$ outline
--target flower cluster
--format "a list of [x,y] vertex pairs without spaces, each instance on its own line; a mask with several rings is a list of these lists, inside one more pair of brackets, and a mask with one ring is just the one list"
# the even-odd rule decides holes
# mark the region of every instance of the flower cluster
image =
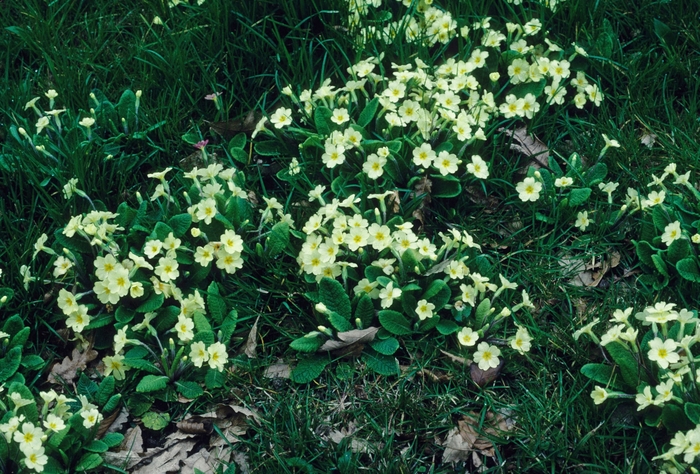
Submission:
[[[438,65],[430,65],[418,58],[411,64],[392,64],[390,73],[384,70],[382,57],[365,58],[347,69],[351,78],[340,87],[335,87],[329,77],[316,90],[306,89],[297,94],[290,85],[281,90],[298,110],[283,106],[259,122],[253,135],[263,134],[274,138],[283,133],[300,140],[306,139],[299,147],[300,155],[289,169],[290,176],[319,159],[327,170],[356,173],[360,170],[368,182],[380,183],[382,177],[399,185],[399,175],[411,177],[426,173],[436,173],[441,177],[470,175],[479,179],[489,178],[489,164],[477,153],[468,153],[468,148],[477,149],[495,131],[497,118],[532,119],[544,106],[563,104],[571,89],[572,104],[582,108],[588,101],[599,106],[603,96],[599,88],[580,71],[572,71],[571,61],[578,55],[588,55],[579,45],[572,45],[570,52],[548,40],[541,46],[533,39],[540,29],[538,19],[522,25],[509,24],[504,33],[490,28],[490,18],[476,24],[462,29],[462,33],[472,47]],[[537,199],[537,183],[526,183],[520,198]],[[317,135],[310,134],[304,127],[312,123],[317,127]],[[384,142],[375,139],[380,131]],[[372,133],[368,129],[376,118]]]
[[60,440],[65,435],[65,431],[70,428],[70,423],[66,422],[78,413],[82,419],[82,426],[86,429],[91,429],[100,423],[103,417],[96,406],[88,401],[84,395],[78,396],[81,407],[77,413],[72,413],[69,403],[77,401],[51,390],[39,394],[44,403],[41,412],[41,426],[37,420],[34,424],[22,412],[22,408],[37,403],[32,399],[26,399],[17,391],[11,393],[7,399],[15,407],[4,416],[5,423],[0,423],[0,432],[8,443],[16,443],[19,450],[24,456],[23,462],[26,468],[42,473],[49,459],[46,453],[45,443],[51,436],[61,433]]
[[[646,415],[648,423],[657,424],[660,413],[666,413],[667,421],[672,417],[679,425],[691,423],[697,426],[686,432],[678,431],[663,454],[654,459],[677,462],[676,457],[683,456],[683,463],[692,464],[700,452],[698,437],[700,430],[700,418],[693,409],[697,406],[696,387],[700,380],[700,374],[696,369],[693,353],[700,338],[700,327],[697,312],[686,309],[677,309],[675,303],[659,302],[633,315],[633,308],[618,309],[613,312],[607,331],[599,338],[591,329],[601,321],[597,319],[573,333],[576,339],[585,334],[595,342],[609,349],[614,361],[621,366],[622,372],[632,370],[622,381],[609,380],[610,387],[596,386],[591,395],[594,403],[599,404],[614,398],[634,398],[638,410]],[[585,374],[595,377],[595,364],[589,364],[589,370],[583,370]],[[640,369],[640,384],[635,386],[636,380],[628,379]],[[624,387],[638,392],[634,396],[619,390]],[[667,405],[680,407],[680,411],[667,409]],[[639,337],[641,328],[647,328],[643,337]]]

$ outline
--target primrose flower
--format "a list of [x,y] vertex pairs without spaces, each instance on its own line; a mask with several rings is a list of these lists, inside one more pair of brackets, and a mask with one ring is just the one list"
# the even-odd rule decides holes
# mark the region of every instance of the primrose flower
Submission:
[[62,418],[53,414],[48,414],[43,424],[46,429],[53,432],[59,432],[65,428],[65,424]]
[[474,345],[479,338],[479,334],[468,327],[464,327],[457,333],[457,337],[460,344],[464,345],[469,347]]
[[178,278],[180,273],[178,269],[179,265],[177,261],[173,258],[169,257],[160,257],[158,266],[154,269],[154,273],[164,282],[167,283],[174,280]]
[[489,175],[489,170],[486,162],[478,155],[471,155],[472,162],[467,165],[467,171],[472,174],[476,177],[480,179],[487,179]]
[[123,380],[125,377],[125,373],[126,367],[123,362],[124,356],[120,354],[116,354],[113,356],[107,356],[103,358],[103,363],[105,367],[104,376],[106,377],[113,373],[116,380]]
[[670,246],[673,241],[677,240],[682,237],[682,233],[679,220],[669,224],[664,228],[664,232],[661,237],[662,242],[669,246]]
[[657,362],[660,368],[664,369],[668,368],[669,364],[674,364],[680,360],[680,355],[674,351],[677,349],[677,343],[672,339],[666,339],[665,341],[657,337],[648,342],[650,349],[648,352],[648,360]]
[[517,331],[515,336],[510,340],[510,346],[521,354],[523,354],[530,351],[532,338],[526,328],[519,327]]
[[44,434],[40,427],[35,427],[30,421],[22,424],[21,430],[14,431],[13,440],[18,443],[20,448],[24,452],[40,448],[42,444],[41,438]]
[[540,196],[540,192],[542,189],[542,184],[531,177],[527,177],[521,182],[516,186],[516,190],[519,194],[520,199],[525,202],[529,201],[534,202],[538,200]]
[[393,282],[389,282],[387,286],[379,292],[379,297],[381,300],[381,304],[380,302],[382,308],[389,308],[393,304],[394,300],[400,298],[402,291],[400,288],[393,288]]
[[197,367],[202,367],[203,364],[208,361],[209,357],[209,353],[207,352],[205,344],[201,340],[191,344],[189,357],[193,364]]
[[[274,128],[280,129],[291,124],[292,122],[292,113],[291,109],[280,107],[282,108],[277,109],[270,118],[270,122],[276,127]],[[264,127],[264,121],[263,124]]]
[[103,417],[95,407],[91,409],[81,411],[80,415],[84,419],[83,426],[87,429],[91,428],[102,421]]
[[211,369],[215,369],[219,371],[223,371],[225,365],[228,359],[228,356],[225,345],[219,342],[216,342],[210,346],[207,350],[208,356],[208,363]]
[[83,305],[79,305],[76,311],[71,313],[66,321],[66,326],[73,330],[76,333],[81,333],[86,326],[90,324],[91,318],[87,312],[88,311],[87,306]]
[[591,397],[596,405],[600,405],[601,404],[609,397],[609,393],[602,387],[598,386],[597,385],[591,394]]
[[187,342],[193,339],[194,335],[193,331],[194,327],[194,322],[189,318],[182,314],[178,315],[178,320],[175,326],[179,340]]
[[573,179],[565,176],[566,177],[557,178],[554,183],[555,187],[562,188],[567,187],[573,184]]
[[418,301],[416,311],[421,321],[433,317],[433,310],[435,309],[435,305],[431,303],[424,299]]
[[588,215],[587,211],[582,211],[577,214],[577,218],[574,224],[577,227],[582,231],[586,231],[585,230],[590,224],[591,223],[588,217]]
[[498,357],[501,353],[499,348],[493,345],[490,345],[486,342],[481,342],[477,347],[477,351],[474,355],[474,362],[476,362],[481,370],[486,370],[498,367],[500,361]]

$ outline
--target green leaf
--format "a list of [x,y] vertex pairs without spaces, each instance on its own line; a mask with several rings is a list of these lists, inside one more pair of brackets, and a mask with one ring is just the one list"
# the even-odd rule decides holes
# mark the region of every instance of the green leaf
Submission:
[[477,306],[475,317],[476,319],[476,328],[481,329],[485,325],[487,316],[492,314],[491,310],[490,299],[486,298]]
[[97,404],[101,407],[108,402],[114,392],[115,384],[115,378],[111,375],[104,378],[100,384],[98,389],[96,398]]
[[247,141],[247,136],[246,134],[241,132],[236,135],[229,141],[228,146],[230,148],[239,148],[241,149],[245,148]]
[[237,311],[233,308],[228,314],[224,320],[220,328],[221,332],[221,341],[224,345],[228,346],[231,337],[235,331],[237,325],[238,315]]
[[153,231],[149,237],[152,239],[157,239],[163,241],[168,237],[170,233],[174,233],[173,229],[165,223],[160,221],[156,223]]
[[371,369],[378,374],[388,376],[396,376],[400,373],[398,361],[395,357],[378,353],[371,349],[366,349],[362,354],[362,359],[367,365]]
[[680,275],[685,279],[694,282],[700,282],[700,270],[698,266],[697,261],[695,257],[687,257],[680,260],[676,263],[676,268]]
[[22,347],[15,347],[10,349],[0,361],[0,383],[2,383],[9,379],[16,372],[20,365],[22,357]]
[[209,313],[215,322],[220,324],[223,320],[226,313],[226,304],[224,299],[220,295],[220,291],[217,283],[212,280],[207,289],[207,304]]
[[687,239],[682,238],[674,240],[668,248],[666,257],[669,263],[674,266],[679,261],[685,258],[689,255],[691,251],[689,243]]
[[327,107],[323,106],[320,106],[315,109],[314,116],[314,121],[317,131],[321,135],[326,136],[330,135],[333,126],[330,119],[334,113]]
[[584,175],[584,181],[588,187],[592,187],[603,181],[607,174],[607,167],[604,163],[600,162],[591,167]]
[[27,341],[29,337],[30,331],[30,327],[24,327],[24,328],[11,337],[10,341],[7,348],[19,347],[23,347]]
[[581,373],[592,380],[606,386],[609,386],[614,389],[620,389],[622,388],[616,380],[613,380],[613,376],[615,371],[613,366],[595,363],[590,363],[584,365],[581,369]]
[[103,441],[99,440],[94,440],[89,443],[83,447],[86,451],[98,453],[102,453],[106,452],[109,448]]
[[558,177],[562,177],[564,176],[564,172],[556,161],[556,160],[553,155],[550,155],[548,159],[548,165],[552,172],[554,174]]
[[153,292],[148,299],[135,309],[136,313],[137,312],[143,313],[152,312],[160,308],[163,304],[165,300],[163,293],[159,294]]
[[10,288],[6,287],[2,287],[1,289],[0,287],[0,299],[4,297],[6,297],[4,304],[5,305],[11,301],[14,296],[14,291]]
[[399,312],[391,310],[383,310],[379,312],[379,320],[381,324],[386,330],[395,335],[408,335],[413,333],[410,322]]
[[279,222],[272,227],[272,228],[266,242],[267,252],[270,257],[274,257],[278,255],[289,245],[290,239],[289,225],[285,222]]
[[622,344],[616,341],[614,341],[607,344],[605,348],[619,368],[624,382],[631,387],[638,387],[640,380],[640,375],[642,376],[642,380],[646,379],[646,375],[642,372],[640,372],[640,367],[638,362],[634,355]]
[[25,328],[24,323],[22,319],[19,315],[13,315],[4,322],[2,331],[8,334],[12,337]]
[[123,324],[127,324],[132,321],[136,314],[134,311],[126,307],[127,306],[120,305],[115,312],[115,317],[116,321]]
[[142,415],[149,410],[153,403],[153,400],[149,397],[137,394],[133,394],[129,396],[127,401],[127,405],[129,409],[129,413],[133,416],[138,417]]
[[378,108],[379,102],[378,97],[374,97],[371,101],[367,103],[365,107],[361,113],[357,121],[358,125],[364,128],[371,122],[375,115]]
[[171,227],[173,232],[174,236],[178,238],[182,236],[186,233],[190,226],[192,222],[192,216],[188,213],[182,213],[176,215],[169,219],[167,224]]
[[77,385],[77,390],[78,394],[84,395],[88,397],[88,398],[92,398],[96,396],[99,389],[98,384],[87,376],[85,372],[81,372]]
[[592,192],[590,188],[581,188],[577,189],[572,189],[569,195],[569,205],[573,207],[577,206],[584,203],[590,196]]
[[642,241],[638,242],[633,240],[632,242],[635,246],[637,255],[641,262],[650,267],[655,267],[652,259],[652,255],[656,254],[656,250],[646,241]]
[[136,387],[136,391],[140,393],[147,393],[162,390],[166,388],[169,379],[167,376],[145,375]]
[[296,339],[289,344],[291,348],[300,352],[304,352],[308,353],[315,352],[320,348],[323,343],[322,339],[317,335],[313,335],[311,338],[307,335],[300,338]]
[[213,369],[209,369],[205,376],[205,386],[210,390],[218,388],[223,387],[226,381],[225,375],[217,370]]
[[134,132],[136,124],[136,96],[133,91],[128,89],[123,92],[117,105],[117,111],[119,116],[120,124],[122,118],[125,119],[126,124],[129,132]]
[[661,417],[662,422],[669,432],[685,431],[695,427],[694,426],[685,414],[684,409],[676,405],[667,403],[663,406]]
[[462,328],[458,324],[451,320],[445,320],[441,319],[436,325],[437,330],[443,335],[449,335],[459,331]]
[[286,146],[282,143],[276,140],[269,140],[255,143],[254,148],[255,152],[260,155],[265,156],[269,156],[286,155],[288,152]]
[[90,453],[83,456],[78,463],[75,469],[79,472],[88,470],[93,469],[101,465],[103,461],[102,457],[98,454],[94,453]]
[[656,253],[651,256],[652,261],[657,270],[665,277],[670,277],[668,272],[668,268],[660,253]]
[[200,396],[204,393],[200,385],[195,382],[189,381],[179,381],[175,382],[175,386],[178,392],[184,397],[188,399],[194,399]]
[[118,407],[120,403],[122,395],[120,394],[113,394],[109,399],[104,405],[102,412],[105,414],[110,414],[114,412]]
[[371,298],[368,294],[364,293],[360,297],[357,303],[357,306],[355,310],[355,318],[361,320],[363,327],[368,327],[372,325],[374,318],[375,314],[375,310],[374,305]]
[[206,346],[208,346],[216,342],[216,336],[213,331],[200,331],[195,334],[191,342],[204,342]]
[[512,88],[509,92],[509,94],[514,94],[518,98],[524,98],[528,94],[533,94],[537,98],[543,93],[546,85],[546,80],[543,79],[538,82],[521,83]]
[[658,232],[663,232],[666,226],[672,222],[664,206],[658,205],[653,207],[652,215],[652,219],[655,227]]
[[388,338],[383,340],[379,339],[375,339],[369,343],[370,347],[380,354],[387,355],[393,355],[399,347],[399,343],[397,339],[393,337]]
[[332,311],[327,314],[327,317],[330,323],[336,330],[340,332],[344,332],[352,330],[353,328],[349,320],[344,318],[337,313]]
[[449,175],[445,176],[437,175],[431,175],[432,183],[432,191],[431,195],[434,197],[445,198],[452,198],[461,194],[462,189],[459,178]]
[[689,402],[684,403],[684,411],[689,420],[695,425],[700,424],[700,404]]
[[159,431],[167,427],[170,421],[170,415],[166,413],[148,412],[142,416],[142,422],[145,427],[154,430]]
[[40,356],[32,354],[28,355],[23,355],[21,362],[21,366],[29,370],[37,370],[41,369],[45,362]]
[[300,360],[292,371],[290,375],[291,380],[300,384],[305,384],[311,382],[319,376],[329,362],[329,358],[327,357],[312,356],[308,358]]
[[247,164],[249,158],[249,154],[244,149],[240,148],[233,147],[229,149],[229,153],[234,160],[238,162],[243,164]]
[[319,294],[320,300],[330,311],[334,311],[344,318],[349,320],[351,317],[351,303],[349,298],[342,285],[336,280],[327,277],[323,277],[319,284]]
[[444,308],[447,303],[448,303],[451,296],[451,291],[448,285],[442,280],[434,280],[428,287],[422,297],[424,299],[435,305],[435,312],[439,311]]
[[194,312],[193,317],[194,325],[198,332],[212,331],[212,327],[207,319],[203,314],[199,312]]
[[118,446],[124,440],[124,436],[120,433],[112,432],[104,435],[104,437],[100,440],[104,443],[110,448]]

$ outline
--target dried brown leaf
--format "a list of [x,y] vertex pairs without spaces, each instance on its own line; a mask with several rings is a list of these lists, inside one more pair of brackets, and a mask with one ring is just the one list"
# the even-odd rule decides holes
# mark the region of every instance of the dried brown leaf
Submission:
[[505,360],[501,359],[498,366],[494,368],[490,368],[486,370],[480,369],[476,363],[472,363],[470,367],[470,375],[472,379],[478,386],[483,388],[492,382],[498,377],[503,366],[504,366]]
[[347,426],[342,428],[339,430],[332,430],[320,437],[325,440],[329,440],[339,445],[345,438],[352,438],[349,445],[352,452],[357,453],[370,453],[383,448],[383,443],[375,444],[363,439],[358,439],[353,436],[358,429],[353,421],[350,421]]
[[257,358],[256,347],[257,349],[257,328],[260,316],[259,315],[250,331],[245,347],[244,351],[245,355],[251,358]]
[[261,113],[252,110],[242,118],[223,122],[213,122],[209,123],[210,128],[220,135],[227,139],[233,138],[237,134],[242,132],[247,133],[252,133],[254,130],[256,125],[262,117]]
[[324,351],[331,351],[336,350],[350,346],[354,344],[358,344],[370,342],[373,340],[379,328],[375,327],[368,327],[370,328],[359,330],[354,330],[338,333],[336,337],[340,340],[328,340],[319,348],[319,352]]
[[400,210],[400,204],[401,202],[399,194],[397,190],[392,191],[387,198],[387,208],[392,210],[393,213],[398,213]]
[[[158,448],[149,449],[139,465],[144,464],[133,471],[132,474],[161,474],[169,472],[180,472],[184,460],[189,457],[189,453],[197,443],[195,440],[180,440],[164,449]],[[145,464],[148,460],[151,463]]]
[[530,164],[536,168],[548,165],[549,151],[548,147],[534,135],[530,135],[526,127],[520,127],[514,131],[501,128],[497,131],[501,131],[512,139],[510,146],[511,149],[521,152],[526,156],[534,159]]
[[497,437],[512,430],[515,425],[514,421],[506,415],[489,411],[482,423],[480,414],[471,412],[458,421],[458,426],[449,431],[447,438],[443,444],[446,448],[442,458],[444,463],[450,462],[454,463],[469,460],[473,451],[494,458],[495,454],[492,441],[488,437]]
[[128,421],[129,415],[128,411],[127,411],[126,407],[122,407],[122,409],[118,413],[118,415],[106,431],[106,433],[109,433],[121,431],[122,426]]
[[105,462],[125,469],[130,470],[141,462],[141,455],[144,451],[143,446],[143,441],[141,429],[139,425],[128,429],[118,451],[109,451],[103,454]]
[[640,140],[641,144],[642,144],[649,148],[652,148],[657,138],[658,138],[656,134],[655,134],[651,132],[647,131],[641,136]]
[[267,367],[264,373],[264,377],[269,378],[286,379],[290,378],[291,369],[289,364],[284,363],[279,359],[278,362]]
[[441,352],[454,362],[464,365],[469,365],[473,362],[471,360],[463,358],[447,352],[441,349],[440,348],[440,352]]
[[73,349],[71,356],[66,356],[61,363],[55,363],[48,376],[48,381],[55,384],[68,383],[72,383],[77,375],[78,370],[84,370],[89,362],[95,359],[98,353],[89,346],[82,354],[77,348]]
[[198,416],[192,416],[192,417],[181,421],[176,424],[177,428],[181,431],[188,434],[211,434],[213,431],[213,419],[209,418],[205,418]]

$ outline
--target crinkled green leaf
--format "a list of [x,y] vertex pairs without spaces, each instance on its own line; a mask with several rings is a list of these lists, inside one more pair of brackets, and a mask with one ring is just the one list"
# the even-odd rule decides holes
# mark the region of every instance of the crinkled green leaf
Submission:
[[320,348],[323,343],[323,341],[317,334],[312,337],[306,336],[296,339],[289,344],[291,348],[300,352],[308,352],[306,353],[316,352]]
[[358,300],[356,309],[355,310],[355,319],[360,319],[363,327],[369,327],[372,325],[375,315],[375,310],[374,305],[371,298],[368,294],[362,293]]
[[267,238],[266,245],[266,249],[267,253],[270,257],[274,257],[282,253],[289,244],[290,240],[290,230],[289,225],[285,222],[279,222],[273,226],[270,233]]
[[200,396],[204,393],[200,385],[195,382],[189,381],[179,381],[175,383],[176,390],[184,397],[188,399],[194,399]]
[[369,343],[370,347],[380,354],[389,355],[393,355],[399,347],[399,343],[397,339],[393,337],[388,338],[383,340],[379,339],[375,339]]
[[378,96],[369,101],[358,118],[357,123],[360,127],[365,127],[370,124],[375,115],[378,108],[379,102]]
[[676,262],[676,268],[680,275],[685,279],[694,282],[700,282],[700,269],[698,266],[697,259],[694,257],[687,257]]
[[169,380],[167,376],[147,375],[141,379],[135,390],[140,393],[148,393],[165,389]]
[[170,415],[167,413],[148,412],[142,416],[141,420],[143,424],[146,428],[154,430],[159,431],[167,427],[170,421]]
[[183,213],[175,215],[168,220],[168,224],[172,229],[174,236],[178,238],[183,236],[189,228],[192,222],[192,216],[188,213]]
[[572,208],[580,205],[584,203],[590,196],[592,192],[590,188],[580,188],[578,189],[572,189],[569,194],[569,204]]
[[399,312],[391,310],[383,310],[379,312],[379,320],[383,328],[390,332],[391,334],[400,335],[408,335],[413,333],[410,321],[409,321]]
[[0,383],[2,383],[9,379],[18,369],[20,365],[22,357],[22,347],[15,347],[6,352],[4,357],[0,359]]
[[79,461],[75,469],[78,472],[84,472],[96,468],[102,464],[103,460],[99,454],[95,453],[90,453],[84,455]]
[[367,365],[371,369],[378,374],[388,376],[396,376],[400,373],[398,360],[390,355],[381,354],[371,349],[366,349],[362,354],[362,359]]
[[299,360],[296,366],[292,371],[290,375],[291,380],[297,383],[302,384],[308,383],[320,376],[326,366],[330,361],[327,356],[312,356],[307,358]]
[[622,344],[616,341],[614,341],[607,344],[605,348],[619,368],[624,382],[631,387],[637,387],[641,381],[649,382],[648,381],[645,371],[640,371],[640,366],[634,355]]
[[344,318],[349,320],[351,317],[351,302],[343,286],[336,280],[326,277],[324,277],[319,283],[319,294],[320,300],[330,311],[334,311]]

